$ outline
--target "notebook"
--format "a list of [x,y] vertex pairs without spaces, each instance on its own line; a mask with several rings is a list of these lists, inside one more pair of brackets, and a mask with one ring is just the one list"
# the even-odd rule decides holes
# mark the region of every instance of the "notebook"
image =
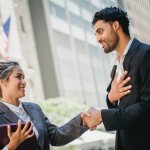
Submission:
[[[18,124],[16,123],[13,123],[9,124],[1,124],[0,127],[0,149],[4,148],[9,142],[9,138],[7,134],[7,126],[10,125],[11,127],[11,131],[14,132],[16,131]],[[24,142],[20,144],[16,150],[36,150],[37,148],[37,141],[35,135],[34,136],[30,138],[25,140]],[[25,125],[25,122],[24,124],[23,122],[21,127],[22,129]]]

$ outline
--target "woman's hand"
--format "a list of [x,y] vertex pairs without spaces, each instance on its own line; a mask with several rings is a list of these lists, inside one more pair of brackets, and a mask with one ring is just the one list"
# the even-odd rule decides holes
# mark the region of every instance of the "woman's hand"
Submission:
[[16,131],[14,132],[11,131],[11,127],[8,125],[7,129],[7,133],[10,140],[9,144],[7,145],[8,149],[9,150],[15,150],[21,143],[27,139],[32,137],[34,134],[34,132],[32,132],[33,126],[30,121],[26,122],[24,127],[23,128],[22,130],[21,127],[21,120],[18,120],[18,126]]
[[112,104],[116,104],[114,103],[119,100],[124,96],[130,93],[131,91],[132,85],[125,86],[131,79],[131,77],[129,77],[125,79],[127,72],[128,71],[125,71],[120,78],[119,81],[117,81],[118,77],[118,73],[116,73],[116,74],[113,81],[112,80],[111,88],[110,92],[108,94],[108,98]]

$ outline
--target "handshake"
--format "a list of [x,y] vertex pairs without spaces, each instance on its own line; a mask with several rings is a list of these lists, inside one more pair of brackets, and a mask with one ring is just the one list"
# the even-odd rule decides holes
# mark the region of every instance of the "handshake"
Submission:
[[97,126],[102,123],[101,112],[101,111],[96,108],[92,107],[90,107],[88,111],[82,112],[81,115],[82,121],[84,126],[86,126],[91,130],[97,129],[96,128]]

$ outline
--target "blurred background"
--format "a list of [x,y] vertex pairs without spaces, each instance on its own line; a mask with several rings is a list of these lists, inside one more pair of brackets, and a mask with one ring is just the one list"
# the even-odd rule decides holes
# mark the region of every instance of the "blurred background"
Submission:
[[[106,55],[96,42],[93,30],[91,24],[92,18],[95,12],[107,6],[118,6],[122,8],[127,12],[130,19],[130,29],[131,35],[146,43],[150,43],[150,37],[149,39],[150,29],[149,25],[150,19],[149,13],[150,5],[150,0],[138,0],[134,1],[124,0],[0,0],[0,61],[11,60],[18,61],[21,65],[25,73],[27,82],[26,95],[23,99],[28,101],[30,100],[39,103],[52,122],[60,125],[90,106],[97,106],[101,108],[106,107],[105,99],[107,86],[110,80],[110,75],[112,54]],[[96,131],[88,132],[77,140],[64,147],[52,149],[71,150],[114,150],[114,133],[106,133],[102,124]]]

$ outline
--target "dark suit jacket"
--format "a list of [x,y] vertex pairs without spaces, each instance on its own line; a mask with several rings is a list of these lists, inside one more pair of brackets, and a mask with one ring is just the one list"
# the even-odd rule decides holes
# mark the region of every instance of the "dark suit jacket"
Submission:
[[[67,144],[67,143],[72,141],[77,138],[84,133],[87,129],[84,128],[81,124],[81,120],[80,116],[81,115],[77,116],[70,121],[64,125],[60,127],[58,127],[50,122],[46,116],[44,114],[41,109],[38,105],[33,103],[24,102],[22,103],[24,108],[30,117],[30,118],[32,122],[35,126],[38,131],[39,135],[38,142],[39,147],[38,150],[48,150],[50,149],[49,144],[50,144],[54,146],[61,146]],[[10,110],[7,106],[0,102],[0,124],[11,123],[17,123],[19,118]]]
[[[128,72],[127,76],[131,76],[131,81],[127,84],[131,84],[133,86],[130,94],[123,97],[120,101],[119,105],[116,104],[114,107],[110,102],[107,96],[107,102],[109,109],[103,110],[101,112],[104,125],[107,131],[117,130],[116,141],[116,149],[119,150],[149,150],[150,148],[150,46],[140,42],[136,39],[134,39],[124,60],[123,64],[124,70],[127,70]],[[110,86],[109,84],[108,91],[109,93],[111,85]]]

